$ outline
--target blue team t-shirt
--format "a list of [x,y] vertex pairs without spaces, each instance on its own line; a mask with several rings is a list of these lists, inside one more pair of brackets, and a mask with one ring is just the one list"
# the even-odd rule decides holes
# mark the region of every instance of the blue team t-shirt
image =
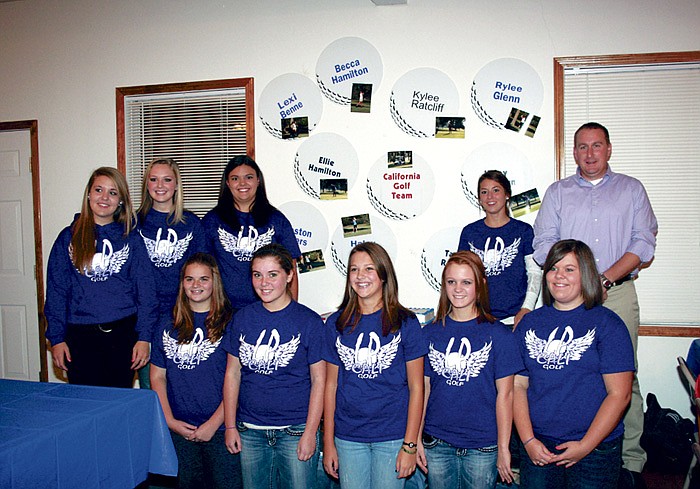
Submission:
[[527,290],[527,273],[524,257],[533,253],[532,243],[534,238],[533,228],[529,224],[511,218],[509,222],[500,228],[492,228],[486,225],[483,219],[471,223],[463,228],[460,238],[458,250],[472,251],[479,256],[484,264],[487,277],[490,303],[493,315],[498,319],[503,319],[514,315],[521,309]]
[[322,345],[323,323],[319,315],[304,305],[293,301],[281,311],[270,312],[259,301],[240,310],[235,314],[229,334],[229,340],[225,346],[226,351],[240,360],[242,366],[237,421],[262,426],[286,426],[305,423],[308,413],[311,387],[310,366],[322,360]]
[[335,326],[339,311],[330,316],[325,326],[324,359],[338,367],[338,377],[335,414],[335,436],[343,440],[359,442],[379,442],[403,438],[406,429],[409,395],[406,367],[406,362],[422,357],[427,353],[427,347],[420,326],[415,316],[406,319],[397,332],[382,336],[381,315],[380,311],[362,317],[353,332],[346,330],[340,335]]
[[233,307],[239,309],[258,300],[251,283],[250,263],[255,252],[263,246],[272,243],[278,243],[285,247],[290,253],[293,258],[297,259],[302,255],[293,229],[287,218],[277,210],[273,212],[267,225],[260,227],[255,227],[252,214],[244,212],[236,211],[241,227],[236,230],[232,229],[220,219],[216,212],[212,210],[206,214],[202,221],[211,252],[217,260],[221,273],[225,291]]
[[171,316],[177,297],[179,289],[179,276],[182,266],[187,259],[195,253],[208,251],[204,231],[199,218],[189,211],[185,211],[183,215],[185,222],[174,224],[168,223],[168,214],[151,209],[145,218],[140,218],[136,230],[142,241],[152,266],[157,286],[157,295],[161,315]]
[[[194,312],[194,337],[190,343],[177,344],[177,331],[173,330],[172,319],[162,318],[161,325],[152,343],[151,362],[155,365],[166,370],[166,380],[168,401],[175,419],[199,426],[211,418],[223,400],[223,388],[227,357],[222,345],[225,341],[226,335],[214,342],[210,340],[205,323],[208,312],[199,313]],[[223,429],[223,425],[218,429]]]
[[[612,311],[600,305],[587,310],[582,305],[570,311],[560,311],[551,306],[542,307],[524,316],[515,332],[525,369],[521,374],[530,378],[527,393],[531,422],[536,436],[543,436],[561,442],[581,439],[587,431],[607,394],[602,375],[635,370],[633,349],[629,333],[623,321]],[[605,441],[615,439],[623,433],[623,425],[621,420]]]
[[483,322],[478,324],[476,319],[460,323],[447,316],[444,327],[441,322],[434,322],[424,328],[428,344],[428,355],[425,362],[425,374],[430,380],[430,391],[425,418],[425,432],[458,448],[481,448],[496,445],[498,438],[496,418],[496,380],[513,375],[522,370],[523,366],[515,336],[509,329],[499,322],[493,323]]
[[65,341],[66,325],[85,325],[111,322],[137,314],[136,330],[140,341],[150,342],[158,323],[158,307],[153,274],[138,234],[132,231],[128,236],[124,236],[124,226],[116,221],[108,224],[95,226],[96,251],[90,269],[81,274],[72,262],[72,230],[70,226],[63,229],[54,243],[48,260],[46,301],[44,311],[47,321],[46,338],[54,345]]

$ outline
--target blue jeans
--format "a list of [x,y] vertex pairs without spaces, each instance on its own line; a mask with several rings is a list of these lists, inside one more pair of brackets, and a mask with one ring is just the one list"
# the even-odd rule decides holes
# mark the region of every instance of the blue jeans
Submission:
[[221,489],[242,489],[240,459],[239,455],[233,455],[228,452],[225,445],[224,432],[219,429],[209,442],[192,442],[171,431],[171,435],[177,456],[178,462],[178,489],[197,489],[203,487]]
[[339,477],[341,489],[404,489],[405,479],[398,479],[396,471],[396,460],[404,439],[381,442],[373,442],[365,443],[342,440],[336,437],[335,444],[338,455]]
[[[552,464],[544,466],[538,466],[532,463],[524,447],[520,444],[521,461],[520,470],[521,481],[520,485],[521,489],[616,489],[622,462],[622,435],[616,439],[599,444],[591,453],[569,468]],[[555,448],[557,443],[543,438],[537,437],[552,453],[561,453]]]
[[316,452],[309,460],[302,462],[297,458],[297,447],[300,439],[305,429],[305,424],[294,425],[283,429],[274,429],[268,430],[247,428],[241,422],[237,424],[240,434],[242,447],[241,452],[241,463],[244,485],[245,489],[268,489],[275,487],[294,489],[306,489],[315,487],[319,448],[319,436],[316,432]]
[[[497,475],[497,446],[493,446],[475,449],[458,448],[442,440],[424,435],[424,444],[425,452],[428,463],[428,485],[430,489],[493,489],[496,483]],[[433,439],[428,441],[428,437]]]

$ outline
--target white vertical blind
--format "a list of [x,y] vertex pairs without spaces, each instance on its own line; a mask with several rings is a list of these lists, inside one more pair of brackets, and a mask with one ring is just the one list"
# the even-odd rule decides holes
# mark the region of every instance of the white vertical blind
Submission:
[[564,106],[565,160],[564,177],[574,174],[576,167],[573,157],[573,134],[581,124],[591,121],[599,122],[609,129],[613,149],[610,163],[612,170],[638,178],[645,186],[659,224],[655,259],[649,268],[642,270],[636,284],[640,301],[642,323],[662,325],[682,324],[700,325],[700,64],[679,64],[665,65],[604,66],[589,70],[585,68],[565,68],[564,73]]
[[156,158],[173,158],[179,163],[184,187],[185,207],[201,216],[216,204],[223,169],[230,157],[246,153],[246,95],[244,87],[226,89],[189,91],[163,94],[129,95],[124,97],[124,123],[127,179],[136,207],[141,203],[141,189],[143,174],[149,162]]

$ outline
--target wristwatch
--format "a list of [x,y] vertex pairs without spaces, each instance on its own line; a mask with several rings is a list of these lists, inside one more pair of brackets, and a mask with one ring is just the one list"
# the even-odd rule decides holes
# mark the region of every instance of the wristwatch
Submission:
[[598,276],[600,276],[601,282],[603,286],[606,290],[610,290],[613,287],[614,283],[610,280],[603,274],[602,273]]
[[404,446],[406,446],[411,449],[416,448],[416,443],[412,442],[407,442],[405,441],[401,444]]

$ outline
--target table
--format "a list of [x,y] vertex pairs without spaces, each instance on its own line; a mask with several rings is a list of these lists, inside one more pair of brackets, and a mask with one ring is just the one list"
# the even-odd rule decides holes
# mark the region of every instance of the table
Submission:
[[149,472],[166,475],[177,475],[177,460],[168,428],[156,392],[143,389],[125,389],[5,380],[0,380],[0,488],[54,488],[58,489],[79,488],[105,488],[126,489],[134,487],[146,479]]

